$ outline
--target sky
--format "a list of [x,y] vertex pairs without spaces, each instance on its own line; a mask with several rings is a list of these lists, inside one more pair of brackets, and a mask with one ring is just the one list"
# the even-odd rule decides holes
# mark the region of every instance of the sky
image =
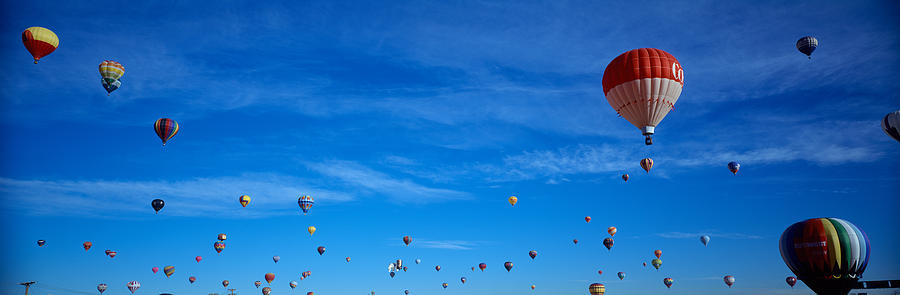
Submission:
[[[586,294],[589,283],[605,283],[608,294],[813,294],[802,282],[792,290],[783,281],[791,273],[778,254],[778,238],[789,225],[809,218],[834,217],[848,220],[866,232],[873,248],[864,280],[900,279],[900,236],[896,228],[900,221],[900,145],[880,130],[881,117],[900,108],[899,8],[895,1],[457,1],[372,2],[368,1],[116,1],[3,1],[0,15],[0,126],[5,143],[0,154],[0,294],[21,294],[20,281],[37,281],[30,294],[96,294],[97,283],[109,284],[107,294],[129,294],[124,284],[135,279],[143,284],[136,294],[224,294],[223,279],[239,294],[260,294],[252,283],[273,272],[272,294],[292,294],[288,281],[299,281],[295,294],[403,294]],[[676,56],[684,68],[685,86],[675,108],[657,128],[653,147],[645,147],[641,133],[608,106],[601,85],[603,70],[616,55],[640,47],[660,48]],[[60,38],[59,48],[35,66],[19,35],[32,25],[52,29]],[[125,65],[122,87],[107,97],[96,66],[107,58]],[[181,130],[164,148],[152,129],[153,121],[163,117],[176,119]],[[810,61],[794,48],[796,40],[808,34],[820,40]],[[316,205],[304,216],[295,202],[299,195],[313,195]],[[386,265],[401,258],[410,269],[390,279]],[[619,228],[611,251],[602,246],[608,226]],[[227,233],[226,249],[218,255],[212,247],[218,233]],[[151,267],[175,266],[172,277],[151,273]],[[641,266],[663,250],[661,269]],[[655,165],[648,174],[638,166],[641,158],[653,157]],[[162,198],[167,205],[156,215],[149,202]],[[741,171],[732,176],[725,164],[740,161]],[[245,209],[237,201],[243,193],[253,198]],[[730,290],[721,280],[727,274],[737,279]],[[676,281],[668,291],[661,281],[667,276]],[[698,242],[700,234],[713,238],[707,247]],[[119,252],[112,260],[103,255],[107,248]],[[469,269],[482,262],[489,266],[483,271]],[[506,200],[512,194],[520,201],[513,207]],[[504,261],[515,263],[511,272],[503,270]],[[301,281],[299,273],[309,270],[313,275]]]

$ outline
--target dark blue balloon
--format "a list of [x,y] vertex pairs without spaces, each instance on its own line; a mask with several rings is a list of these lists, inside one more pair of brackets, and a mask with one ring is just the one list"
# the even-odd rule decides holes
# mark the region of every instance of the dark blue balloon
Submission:
[[796,46],[799,51],[810,57],[814,50],[817,48],[818,42],[816,38],[811,36],[808,36],[801,38],[797,41]]

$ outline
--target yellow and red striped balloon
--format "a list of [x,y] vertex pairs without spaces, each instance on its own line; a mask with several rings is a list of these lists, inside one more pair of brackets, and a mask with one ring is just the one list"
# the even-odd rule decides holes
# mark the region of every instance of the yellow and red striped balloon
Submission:
[[56,50],[59,44],[59,40],[56,34],[50,30],[42,27],[29,27],[22,34],[22,40],[25,47],[32,55],[34,59],[34,63],[37,64],[40,59]]

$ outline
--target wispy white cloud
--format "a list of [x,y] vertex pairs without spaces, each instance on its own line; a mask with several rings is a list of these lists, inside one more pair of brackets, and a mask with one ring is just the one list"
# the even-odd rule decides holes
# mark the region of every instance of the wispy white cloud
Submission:
[[466,192],[448,189],[430,187],[407,179],[398,179],[355,162],[347,161],[334,160],[317,163],[306,163],[307,167],[325,176],[338,180],[347,185],[372,193],[384,196],[393,201],[398,202],[423,203],[472,198],[470,194]]
[[441,249],[460,250],[470,250],[479,244],[474,242],[469,241],[455,240],[420,240],[416,242],[416,246],[427,248]]
[[664,233],[656,233],[655,235],[663,238],[686,239],[688,238],[693,239],[699,239],[700,236],[706,235],[712,238],[739,239],[762,239],[763,237],[756,235],[747,234],[739,233],[702,233],[672,232],[666,232]]
[[[196,217],[213,215],[240,218],[254,218],[277,214],[291,214],[297,212],[296,199],[299,193],[315,194],[318,205],[352,200],[353,196],[345,193],[319,188],[298,178],[266,174],[249,174],[238,177],[222,177],[198,178],[181,181],[128,181],[106,180],[24,180],[0,178],[0,192],[7,201],[5,207],[31,214],[107,216],[121,217],[141,212],[152,212],[150,201],[156,198],[164,199],[167,203],[162,212],[167,215]],[[250,206],[254,210],[242,210],[237,197],[247,193],[252,199]]]

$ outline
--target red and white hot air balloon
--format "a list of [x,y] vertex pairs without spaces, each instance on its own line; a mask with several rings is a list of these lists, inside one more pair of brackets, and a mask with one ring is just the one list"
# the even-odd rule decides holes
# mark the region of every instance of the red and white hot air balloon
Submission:
[[606,68],[602,80],[603,89],[608,102],[617,113],[642,131],[646,137],[645,144],[651,146],[655,128],[674,106],[680,95],[684,84],[684,75],[682,67],[676,58],[663,50],[652,48],[641,48],[628,51],[613,59]]

